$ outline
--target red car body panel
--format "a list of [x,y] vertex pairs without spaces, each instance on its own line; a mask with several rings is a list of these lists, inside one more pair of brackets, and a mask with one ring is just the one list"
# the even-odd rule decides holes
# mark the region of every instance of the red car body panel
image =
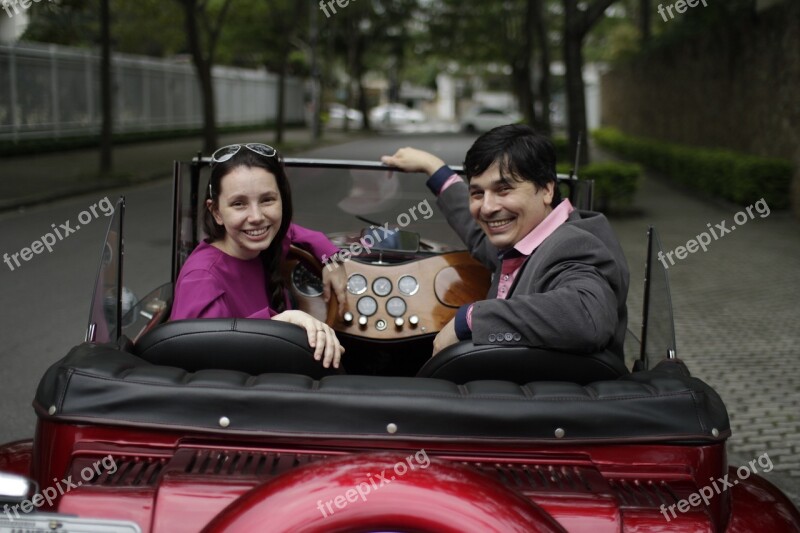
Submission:
[[[673,517],[660,508],[651,486],[656,484],[683,500],[727,471],[724,445],[694,446],[646,445],[603,445],[527,446],[496,444],[395,442],[392,451],[363,442],[341,440],[334,442],[310,438],[290,444],[280,439],[243,438],[234,442],[188,433],[69,425],[41,421],[35,450],[26,440],[0,448],[0,466],[6,471],[33,472],[40,487],[48,487],[71,474],[74,485],[81,480],[81,470],[94,459],[111,454],[119,465],[115,476],[74,487],[58,498],[51,510],[81,516],[134,521],[144,532],[205,531],[249,531],[268,523],[270,531],[329,531],[347,527],[447,531],[475,530],[490,531],[592,531],[597,533],[623,531],[800,531],[800,516],[783,494],[756,474],[711,498],[708,506],[694,507]],[[270,473],[247,475],[247,468],[227,470],[212,461],[219,455],[236,453],[270,453],[288,460],[274,462]],[[410,460],[421,448],[431,460],[425,469]],[[187,462],[200,449],[214,468]],[[391,479],[393,465],[400,463],[416,466]],[[564,473],[577,472],[583,486],[566,483]],[[537,477],[535,484],[514,477],[522,472]],[[312,459],[298,466],[296,454]],[[767,504],[772,511],[767,515],[761,512]],[[734,480],[735,469],[729,469],[729,478]]]

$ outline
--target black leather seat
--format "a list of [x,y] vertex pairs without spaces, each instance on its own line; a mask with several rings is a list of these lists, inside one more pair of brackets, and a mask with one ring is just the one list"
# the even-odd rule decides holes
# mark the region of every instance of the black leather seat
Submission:
[[486,345],[475,345],[470,341],[462,341],[447,348],[426,362],[416,376],[444,379],[460,384],[478,380],[500,380],[523,384],[535,381],[565,381],[584,385],[596,381],[614,380],[629,373],[621,357],[609,352],[602,352],[586,355],[581,355],[527,347]]
[[235,370],[255,375],[266,373],[288,373],[305,375],[315,379],[339,372],[333,369],[325,369],[320,362],[313,359],[313,351],[309,346],[305,330],[295,325],[273,320],[238,319],[192,319],[175,321],[159,325],[139,339],[134,346],[134,353],[143,359],[155,364],[180,368],[190,372],[211,369]]

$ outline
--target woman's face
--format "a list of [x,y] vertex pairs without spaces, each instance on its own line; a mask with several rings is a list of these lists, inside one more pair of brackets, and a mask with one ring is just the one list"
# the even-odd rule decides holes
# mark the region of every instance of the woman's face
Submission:
[[260,252],[268,248],[278,232],[282,221],[282,201],[275,176],[262,168],[239,166],[221,178],[216,207],[210,199],[206,202],[216,222],[225,227],[225,235],[223,239],[212,244],[222,251],[234,257],[247,260],[256,258]]

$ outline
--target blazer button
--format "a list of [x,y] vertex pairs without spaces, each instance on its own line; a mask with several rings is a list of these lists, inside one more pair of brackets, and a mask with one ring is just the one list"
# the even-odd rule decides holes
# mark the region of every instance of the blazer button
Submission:
[[520,341],[521,339],[521,335],[518,333],[514,333],[513,336],[513,340],[516,341]]
[[509,332],[510,333],[505,333],[504,337],[505,341],[507,341],[509,342],[513,340],[513,334]]
[[494,343],[496,340],[496,335],[494,334],[489,334],[488,336],[488,340],[490,343]]

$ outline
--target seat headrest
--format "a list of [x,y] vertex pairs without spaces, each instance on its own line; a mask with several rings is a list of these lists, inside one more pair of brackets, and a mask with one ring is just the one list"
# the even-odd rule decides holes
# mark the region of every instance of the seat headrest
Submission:
[[315,379],[338,372],[333,369],[325,369],[320,362],[315,360],[304,329],[296,325],[274,320],[242,319],[191,319],[174,321],[159,325],[139,339],[134,346],[134,353],[149,362],[160,365],[178,367],[190,372],[209,369],[235,370],[255,375],[263,373],[290,373],[306,375]]
[[444,379],[460,384],[478,380],[503,380],[523,384],[535,381],[565,381],[585,385],[595,381],[614,380],[629,373],[620,357],[608,351],[585,355],[581,355],[536,348],[514,346],[476,345],[471,341],[462,341],[447,348],[426,362],[416,376]]

